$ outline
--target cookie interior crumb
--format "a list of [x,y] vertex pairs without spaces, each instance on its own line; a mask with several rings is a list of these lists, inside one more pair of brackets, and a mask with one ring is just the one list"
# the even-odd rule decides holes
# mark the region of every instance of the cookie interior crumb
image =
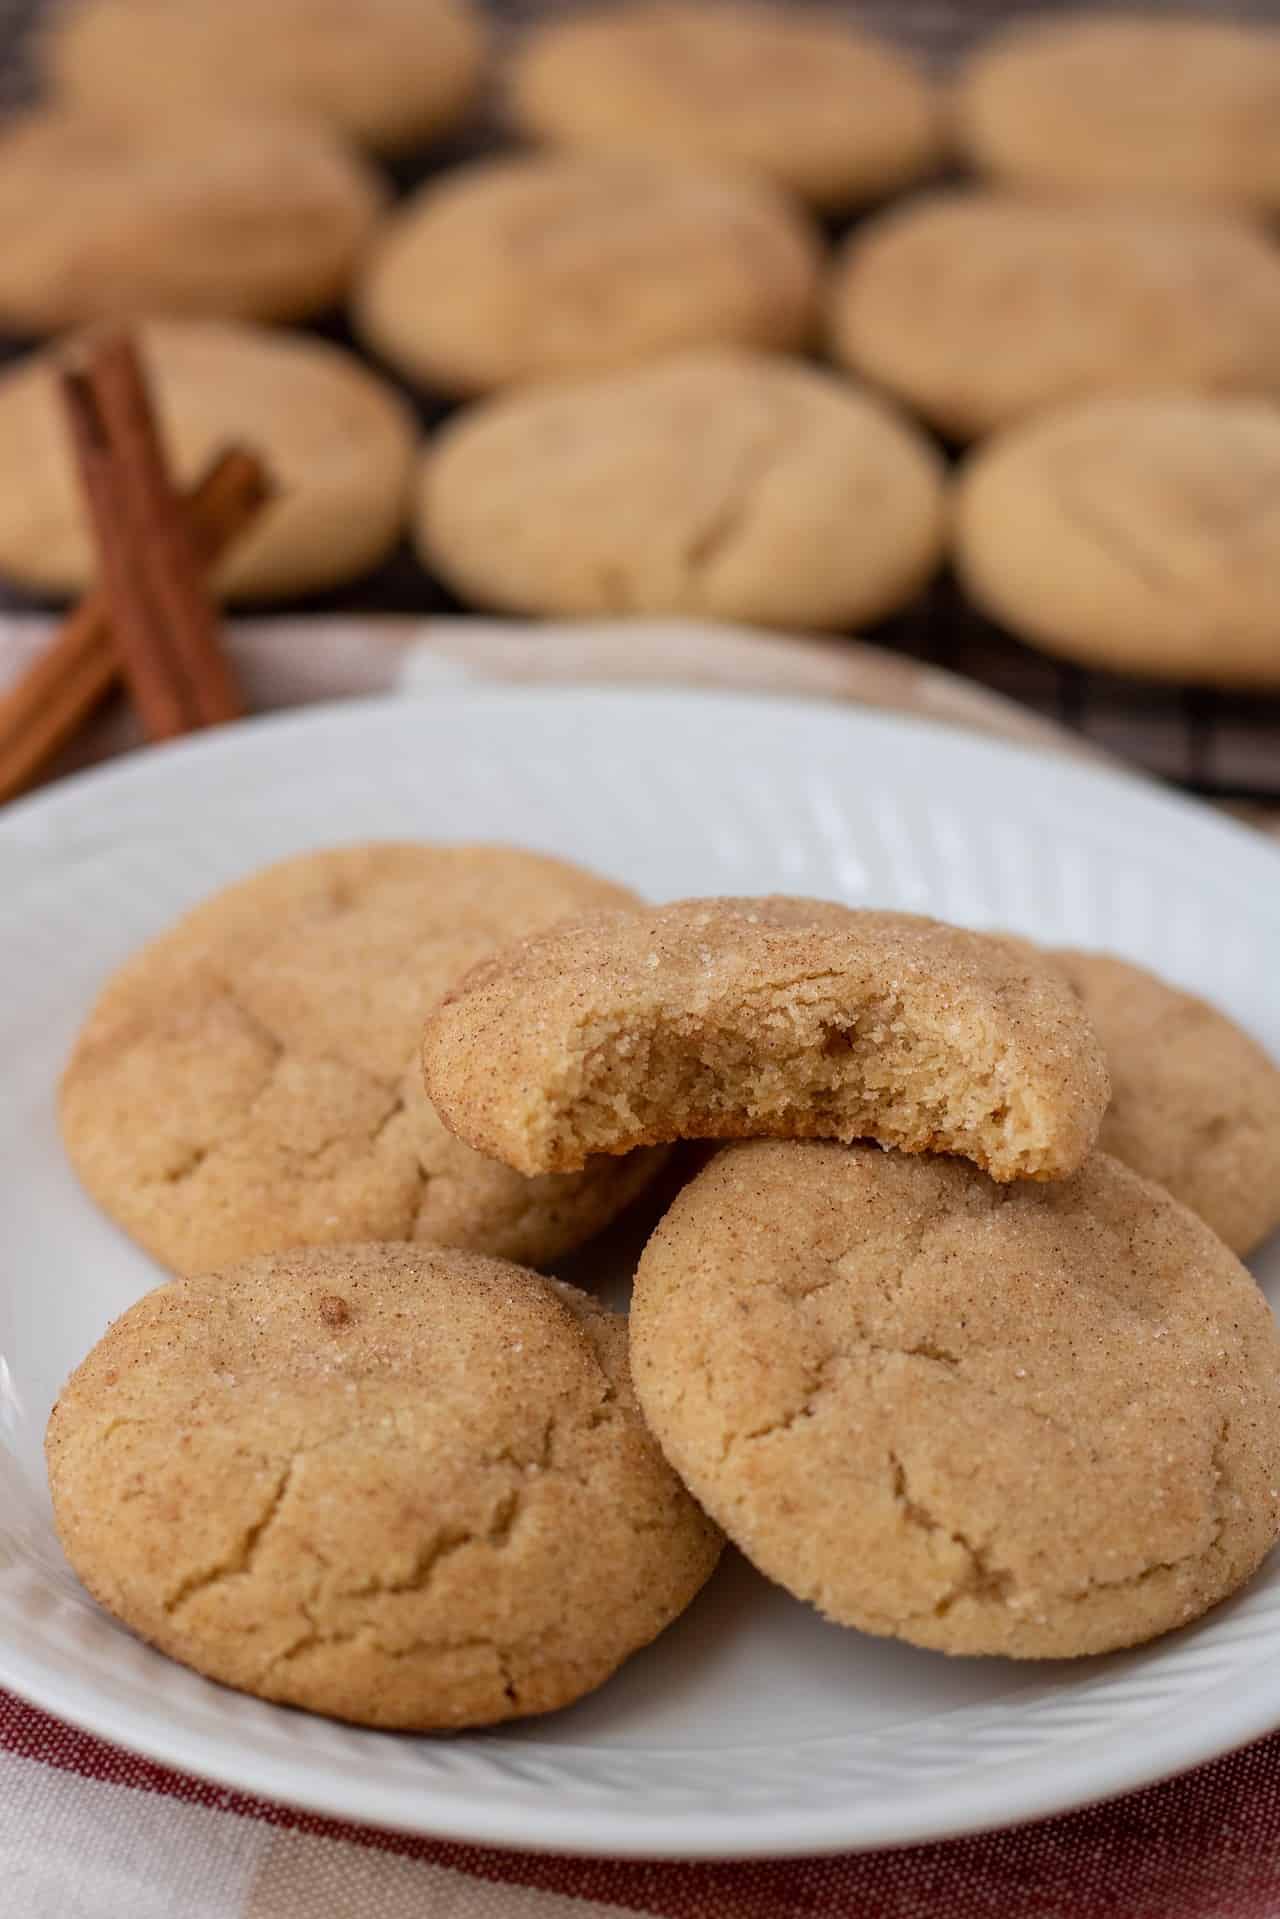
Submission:
[[525,1172],[579,1168],[589,1156],[680,1138],[788,1137],[869,1138],[908,1150],[964,1154],[1000,1180],[1056,1177],[1075,1169],[1091,1143],[1108,1093],[1104,1066],[1082,1011],[1049,972],[1001,941],[905,915],[864,913],[811,901],[707,901],[682,903],[650,915],[599,914],[499,956],[464,980],[429,1025],[425,1052],[429,1089],[444,1119],[469,1143]]
[[693,1016],[656,1008],[638,1033],[632,1011],[593,1022],[572,1035],[558,1083],[528,1108],[531,1147],[577,1163],[593,1153],[614,1151],[621,1136],[685,1137],[769,1134],[777,1130],[851,1140],[868,1136],[908,1150],[963,1153],[1006,1177],[1036,1174],[1050,1157],[1055,1119],[1036,1088],[1014,1084],[1004,1069],[1002,1040],[987,1028],[960,1045],[947,1029],[926,1030],[901,991],[888,990],[852,1007],[838,991],[814,998],[809,980],[792,979],[755,998],[749,1027],[721,1006]]

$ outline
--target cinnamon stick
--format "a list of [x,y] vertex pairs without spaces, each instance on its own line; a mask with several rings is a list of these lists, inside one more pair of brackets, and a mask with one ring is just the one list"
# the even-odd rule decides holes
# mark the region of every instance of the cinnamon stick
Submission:
[[64,372],[61,385],[82,483],[96,537],[103,590],[110,613],[117,653],[147,737],[161,740],[241,716],[244,705],[220,645],[218,621],[180,499],[170,481],[140,363],[131,342],[121,335],[100,342],[83,372]]
[[[115,683],[119,669],[105,592],[96,586],[66,619],[47,648],[8,692],[0,696],[0,803],[27,789],[52,757],[82,725]],[[261,462],[247,450],[233,446],[215,457],[183,502],[200,566],[207,572],[253,520],[271,495],[271,486]]]

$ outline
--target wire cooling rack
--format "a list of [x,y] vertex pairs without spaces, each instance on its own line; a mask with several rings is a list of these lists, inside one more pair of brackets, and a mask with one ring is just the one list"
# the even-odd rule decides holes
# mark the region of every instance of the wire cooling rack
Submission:
[[[1058,664],[1000,630],[967,603],[953,581],[943,576],[911,609],[862,636],[959,672],[1018,700],[1151,771],[1205,796],[1280,805],[1280,695],[1226,694],[1210,690],[1152,685]],[[908,47],[927,63],[944,70],[996,26],[1018,15],[1068,12],[1085,0],[907,0],[817,0]],[[425,576],[406,548],[370,579],[308,605],[308,609],[395,612],[457,610],[440,584]],[[0,0],[0,114],[22,105],[34,91],[31,47],[40,23],[54,7],[75,0]],[[1242,0],[1232,5],[1206,5],[1204,0],[1162,0],[1163,11],[1207,13],[1280,25],[1280,0]],[[514,32],[531,20],[570,10],[577,0],[490,0],[489,11]],[[486,144],[483,133],[460,145],[396,166],[396,185],[405,191],[431,172]],[[319,322],[317,330],[354,348],[341,315]],[[427,425],[441,415],[412,396]],[[0,356],[23,350],[23,342],[0,340]],[[0,589],[0,605],[31,604]],[[1126,0],[1100,0],[1119,12]]]

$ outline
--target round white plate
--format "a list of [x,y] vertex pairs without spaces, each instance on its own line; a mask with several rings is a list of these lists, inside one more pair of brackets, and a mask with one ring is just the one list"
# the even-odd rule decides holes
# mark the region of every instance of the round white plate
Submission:
[[[780,890],[891,904],[1125,953],[1210,996],[1280,1052],[1280,860],[1262,839],[1131,779],[905,720],[828,706],[733,696],[564,690],[471,692],[313,710],[141,755],[14,808],[0,821],[0,896],[5,904],[0,1019],[0,1682],[75,1723],[183,1770],[324,1813],[438,1835],[578,1852],[724,1856],[867,1847],[1010,1823],[1141,1784],[1280,1725],[1280,1553],[1246,1591],[1191,1629],[1129,1654],[1059,1666],[954,1660],[833,1628],[732,1560],[681,1621],[599,1693],[566,1713],[495,1734],[417,1739],[362,1732],[222,1690],[143,1647],[94,1607],[65,1567],[52,1534],[41,1460],[42,1427],[61,1380],[116,1314],[161,1276],[82,1196],[60,1153],[55,1124],[55,1078],[76,1029],[105,973],[192,901],[266,861],[304,848],[377,836],[503,839],[576,857],[655,896]],[[574,1265],[607,1281],[629,1257],[626,1233]],[[1276,1251],[1258,1273],[1280,1285]]]

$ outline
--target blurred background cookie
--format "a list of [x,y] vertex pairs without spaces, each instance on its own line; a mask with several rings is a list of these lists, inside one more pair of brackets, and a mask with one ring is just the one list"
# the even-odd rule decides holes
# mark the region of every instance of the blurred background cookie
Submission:
[[[213,577],[221,594],[232,599],[266,599],[313,592],[358,576],[377,564],[397,541],[405,521],[417,432],[411,413],[399,395],[348,353],[315,337],[215,321],[148,321],[138,332],[176,474],[189,485],[215,452],[239,438],[261,451],[279,492]],[[0,374],[0,470],[13,478],[0,489],[0,573],[28,588],[61,597],[84,589],[97,572],[91,536],[77,483],[56,384],[58,371],[78,347],[72,340],[17,362]]]
[[779,626],[837,627],[875,617],[908,599],[938,564],[943,534],[943,479],[941,458],[918,431],[878,399],[807,365],[738,350],[702,350],[667,357],[641,369],[500,397],[463,412],[428,445],[418,497],[416,534],[425,559],[468,601],[510,611],[558,614],[682,612]]
[[426,187],[382,231],[355,298],[356,327],[374,348],[409,377],[445,392],[469,394],[533,378],[621,367],[681,346],[721,342],[787,349],[806,345],[816,320],[820,240],[803,215],[763,183],[708,178],[623,159],[519,155],[461,169]]
[[973,56],[955,91],[957,129],[961,147],[974,166],[1012,182],[1039,189],[1108,192],[1139,190],[1160,196],[1229,201],[1262,208],[1280,208],[1280,30],[1221,19],[1177,17],[1153,9],[1145,13],[1079,12],[1051,21],[1023,20],[997,34]]
[[1262,400],[1163,395],[1099,399],[1028,421],[989,442],[972,457],[956,491],[954,556],[961,579],[978,605],[1013,632],[1073,661],[1137,675],[1225,686],[1280,686],[1280,406]]
[[143,120],[162,110],[196,107],[280,111],[305,115],[375,149],[393,150],[422,143],[452,128],[469,110],[481,79],[488,39],[480,14],[465,0],[250,0],[89,0],[66,8],[44,38],[44,66],[53,91],[62,98]]
[[842,253],[831,290],[830,335],[835,357],[890,390],[955,440],[979,436],[1037,408],[1097,390],[1173,386],[1280,393],[1280,250],[1247,222],[1207,212],[1117,204],[1048,202],[974,189],[917,198],[859,228]]
[[384,190],[373,172],[322,129],[279,119],[173,116],[136,126],[72,112],[36,111],[8,122],[0,132],[0,326],[22,335],[49,332],[109,315],[152,311],[275,320],[303,317],[340,299],[383,204]]
[[803,7],[732,4],[719,0],[628,0],[536,29],[515,59],[509,81],[509,108],[516,125],[529,135],[561,144],[746,168],[772,177],[822,207],[837,209],[871,201],[929,170],[938,159],[941,142],[940,105],[929,83],[897,52],[824,12]]

